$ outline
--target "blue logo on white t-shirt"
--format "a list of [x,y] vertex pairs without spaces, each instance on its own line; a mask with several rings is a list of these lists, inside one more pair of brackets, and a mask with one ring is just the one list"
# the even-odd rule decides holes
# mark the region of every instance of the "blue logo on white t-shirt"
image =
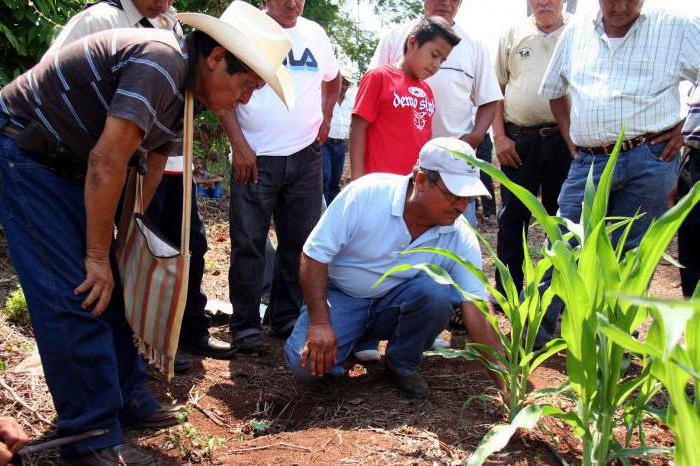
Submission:
[[319,69],[317,61],[311,51],[307,47],[302,54],[301,58],[297,60],[294,56],[294,51],[290,50],[287,58],[283,62],[284,65],[289,67],[289,69],[296,71],[310,72],[315,73]]

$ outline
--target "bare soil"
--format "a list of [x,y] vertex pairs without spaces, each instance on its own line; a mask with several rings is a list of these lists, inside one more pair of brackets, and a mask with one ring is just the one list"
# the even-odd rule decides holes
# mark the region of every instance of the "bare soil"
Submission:
[[[464,464],[486,432],[504,418],[497,399],[475,402],[466,410],[462,409],[464,401],[475,395],[494,393],[492,379],[483,367],[473,362],[429,356],[423,369],[433,391],[425,400],[407,400],[385,381],[382,365],[364,365],[348,362],[349,377],[333,383],[306,385],[296,383],[285,365],[282,351],[283,341],[266,334],[267,352],[260,356],[240,356],[230,361],[193,357],[194,369],[169,383],[154,371],[148,386],[161,401],[172,399],[192,406],[189,421],[196,431],[184,434],[182,428],[153,431],[131,431],[128,435],[131,440],[153,452],[165,464]],[[18,374],[12,370],[33,351],[31,331],[0,320],[0,358],[6,365],[0,372],[0,416],[14,415],[35,439],[51,435],[55,414],[40,369]],[[488,464],[527,465],[580,464],[580,443],[569,428],[557,421],[547,419],[545,428],[517,434],[503,451],[492,456]],[[207,227],[210,251],[206,255],[206,271],[203,286],[210,299],[228,300],[227,276],[230,250],[226,203],[201,205]],[[558,355],[536,371],[530,379],[534,388],[556,387],[566,379],[563,355]],[[658,268],[652,284],[652,294],[669,297],[681,296],[677,269],[665,263]],[[9,260],[4,239],[0,233],[0,304],[18,283]],[[645,429],[648,442],[655,445],[673,446],[673,435],[665,426],[649,421]],[[209,456],[202,445],[192,445],[192,439],[203,441],[207,435],[226,442]],[[29,459],[25,464],[53,464],[58,453],[54,450]],[[464,343],[464,334],[446,331],[442,335],[457,349]],[[482,225],[480,229],[494,246],[497,226]],[[535,226],[529,238],[534,248],[542,243],[543,234]],[[229,340],[225,324],[211,329],[218,337]],[[493,264],[485,252],[485,270],[493,277]],[[181,450],[170,440],[176,433],[181,435]],[[669,464],[664,458],[652,458],[653,464]],[[676,252],[674,243],[669,251],[673,256]],[[564,399],[555,402],[568,407]]]

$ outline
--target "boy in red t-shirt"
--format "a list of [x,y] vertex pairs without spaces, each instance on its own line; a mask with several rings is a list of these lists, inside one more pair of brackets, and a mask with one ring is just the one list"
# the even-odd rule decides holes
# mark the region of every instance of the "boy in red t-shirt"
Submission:
[[439,17],[421,18],[410,32],[404,45],[404,56],[398,64],[386,65],[370,70],[362,77],[354,106],[350,134],[349,148],[352,180],[373,171],[406,175],[412,171],[421,148],[431,137],[431,123],[435,107],[432,91],[424,80],[436,73],[453,48],[459,43],[460,39],[445,20]]

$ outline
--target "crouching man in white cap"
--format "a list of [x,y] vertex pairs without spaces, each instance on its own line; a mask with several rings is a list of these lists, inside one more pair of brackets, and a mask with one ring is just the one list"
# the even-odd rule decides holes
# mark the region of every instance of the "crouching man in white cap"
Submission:
[[478,241],[461,216],[473,196],[490,195],[479,179],[479,170],[449,152],[445,147],[476,157],[468,144],[453,138],[439,138],[428,142],[421,150],[418,163],[410,176],[375,173],[358,179],[340,193],[324,214],[304,245],[300,277],[306,304],[285,346],[287,363],[299,380],[313,380],[327,375],[339,376],[344,374],[343,364],[357,342],[365,339],[388,340],[385,363],[388,379],[409,396],[422,398],[428,391],[427,382],[418,374],[424,353],[445,327],[458,306],[466,327],[473,341],[499,347],[498,338],[482,313],[450,285],[439,285],[422,272],[412,269],[391,275],[377,287],[372,287],[386,271],[400,264],[432,263],[443,267],[463,290],[481,297],[485,296],[484,287],[471,273],[453,261],[437,254],[423,253],[399,254],[403,250],[422,247],[447,248],[481,268],[482,261]]
[[131,330],[126,322],[119,275],[114,266],[113,221],[131,155],[138,152],[146,154],[148,167],[143,195],[146,205],[160,180],[167,156],[180,154],[184,93],[191,90],[196,100],[214,112],[246,102],[266,81],[289,107],[293,103],[293,90],[288,73],[280,64],[292,46],[289,37],[276,22],[245,2],[233,2],[220,19],[200,14],[182,14],[179,19],[198,29],[189,38],[183,51],[171,32],[149,29],[116,29],[94,34],[67,45],[0,90],[0,220],[27,301],[46,378],[58,416],[58,435],[65,436],[95,431],[102,433],[62,447],[59,465],[153,464],[153,458],[125,444],[122,428],[132,425],[160,427],[178,422],[174,413],[160,409],[157,401],[146,387],[147,372],[133,344]]

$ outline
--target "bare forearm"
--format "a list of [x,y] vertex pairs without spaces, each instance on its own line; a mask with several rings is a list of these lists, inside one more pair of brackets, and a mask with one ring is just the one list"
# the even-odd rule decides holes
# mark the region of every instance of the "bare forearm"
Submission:
[[341,87],[341,77],[339,73],[333,80],[322,83],[322,109],[324,120],[329,122],[332,117],[334,107],[338,100]]
[[94,148],[90,156],[84,193],[86,220],[86,255],[95,258],[105,258],[109,256],[110,247],[114,234],[114,217],[126,177],[126,162],[119,165],[112,164],[110,160],[96,153]]
[[167,161],[167,157],[161,155],[161,154],[150,152],[147,159],[147,173],[143,182],[143,205],[144,211],[146,210],[154,196],[156,190],[162,179],[163,172]]
[[503,349],[497,334],[495,330],[488,321],[482,312],[472,302],[462,302],[461,307],[461,311],[462,319],[469,337],[474,341],[491,347],[498,352],[503,354]]
[[366,147],[366,133],[368,125],[367,121],[361,118],[362,117],[353,116],[351,124],[349,142],[349,148],[351,167],[351,177],[353,180],[358,178],[364,174],[364,162]]
[[317,261],[302,253],[302,258],[300,268],[300,280],[304,299],[308,307],[309,313],[310,324],[314,325],[319,324],[326,324],[330,323],[327,301],[328,268],[326,264]]
[[[504,100],[496,101],[496,108],[492,125],[494,137],[494,139],[499,138],[506,136],[504,114]],[[501,90],[505,95],[505,90],[506,86],[501,85]]]
[[480,141],[484,138],[486,133],[493,122],[497,109],[498,103],[503,101],[495,101],[479,106],[477,109],[475,120],[475,125],[472,134],[479,137]]
[[576,150],[570,136],[570,101],[567,95],[557,99],[550,99],[550,108],[555,119],[560,129],[560,131],[568,146],[573,155],[575,155]]
[[220,125],[231,142],[234,151],[241,150],[242,146],[249,147],[246,139],[240,126],[237,115],[236,109],[222,112],[217,115],[219,119]]

